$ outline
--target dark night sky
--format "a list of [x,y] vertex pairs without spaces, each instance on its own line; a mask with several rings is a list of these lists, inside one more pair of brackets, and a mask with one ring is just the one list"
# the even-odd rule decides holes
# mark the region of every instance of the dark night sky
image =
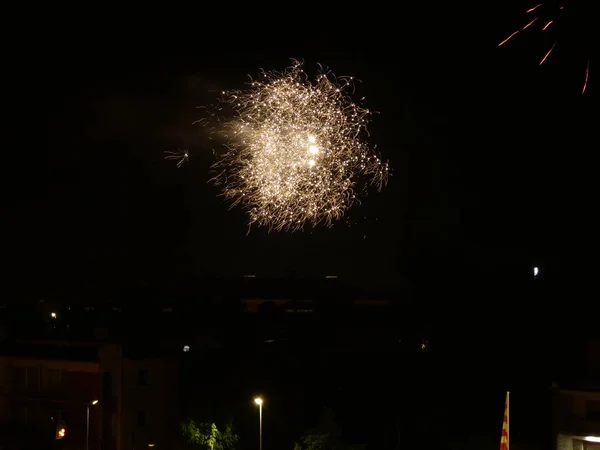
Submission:
[[[215,12],[204,14],[195,25],[182,19],[191,12],[181,11],[181,17],[143,25],[68,24],[39,43],[46,62],[44,109],[48,122],[47,150],[27,168],[27,182],[9,197],[7,212],[9,269],[7,278],[15,293],[33,289],[37,294],[78,296],[85,292],[115,293],[139,285],[167,287],[192,285],[197,276],[254,273],[267,276],[337,274],[367,285],[393,285],[415,273],[498,269],[505,266],[525,270],[535,260],[564,269],[592,260],[594,244],[587,238],[593,229],[595,168],[588,161],[597,145],[596,85],[592,79],[588,97],[579,96],[582,73],[565,52],[541,70],[536,66],[540,48],[532,39],[499,50],[496,43],[520,23],[519,5],[503,5],[499,0],[473,12],[465,5],[434,6],[430,4],[349,10],[335,21],[307,10],[307,16],[290,19],[288,13],[259,11],[232,17],[231,23]],[[380,112],[371,127],[372,138],[395,171],[387,189],[364,200],[363,206],[349,211],[356,224],[293,234],[254,229],[248,236],[243,214],[217,199],[218,190],[207,183],[212,154],[200,129],[191,124],[199,116],[196,107],[210,101],[213,90],[238,87],[260,68],[282,69],[292,56],[306,61],[308,71],[314,73],[318,62],[328,66],[338,75],[349,74],[362,80],[357,97],[366,96],[366,106]],[[192,160],[180,169],[164,158],[164,150],[188,147]],[[243,22],[243,17],[263,17],[256,21]]]

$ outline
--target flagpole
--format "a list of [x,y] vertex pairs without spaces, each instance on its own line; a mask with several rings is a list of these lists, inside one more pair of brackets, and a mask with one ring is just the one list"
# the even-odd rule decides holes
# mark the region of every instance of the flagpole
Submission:
[[506,403],[507,407],[507,450],[510,450],[510,391],[507,391]]
[[509,410],[510,392],[506,390],[506,395],[504,411],[503,417],[501,438],[500,441],[500,450],[509,450]]

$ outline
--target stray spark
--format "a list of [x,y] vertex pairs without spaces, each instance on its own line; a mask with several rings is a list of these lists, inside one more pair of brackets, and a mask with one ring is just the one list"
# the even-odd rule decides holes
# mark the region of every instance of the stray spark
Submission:
[[[332,73],[321,70],[314,81],[309,80],[300,62],[292,60],[292,66],[281,72],[262,72],[257,80],[252,80],[244,90],[225,91],[209,120],[205,124],[218,122],[214,129],[225,143],[212,169],[218,174],[210,181],[223,187],[222,195],[234,205],[242,206],[249,214],[249,226],[254,224],[278,231],[298,231],[308,226],[331,225],[342,216],[351,205],[359,201],[358,190],[360,185],[375,184],[378,190],[386,184],[388,176],[388,164],[382,161],[366,141],[368,120],[372,112],[354,104],[347,93],[354,87],[352,77],[336,77]],[[226,109],[230,114],[229,118],[222,118]]]
[[167,151],[163,152],[168,156],[165,156],[165,159],[170,160],[176,160],[177,162],[176,166],[179,168],[186,162],[189,160],[189,155],[188,151],[184,149],[179,149],[181,150],[173,151]]

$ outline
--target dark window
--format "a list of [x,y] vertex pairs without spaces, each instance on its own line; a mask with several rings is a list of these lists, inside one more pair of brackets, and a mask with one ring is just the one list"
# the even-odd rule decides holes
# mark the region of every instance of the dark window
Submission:
[[47,388],[51,390],[57,389],[61,387],[62,381],[62,371],[58,369],[50,369],[47,373]]
[[30,392],[38,392],[39,388],[39,371],[37,367],[28,367],[26,372],[27,380],[27,390]]
[[138,372],[138,386],[146,386],[148,383],[148,370],[144,369],[139,369]]
[[13,387],[17,390],[25,390],[27,381],[26,371],[25,367],[12,367],[12,379]]
[[138,410],[137,413],[137,425],[141,427],[147,425],[147,415],[146,411],[140,410]]
[[600,420],[600,401],[588,401],[586,405],[586,418],[589,420]]
[[110,399],[112,395],[112,376],[110,372],[109,372],[104,371],[102,375],[102,392],[105,399]]
[[18,405],[16,409],[16,414],[17,420],[21,423],[26,423],[28,420],[28,410],[27,406],[22,405]]

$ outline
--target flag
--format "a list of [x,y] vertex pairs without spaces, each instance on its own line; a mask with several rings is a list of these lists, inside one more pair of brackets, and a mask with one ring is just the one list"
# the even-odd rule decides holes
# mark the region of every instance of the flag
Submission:
[[509,392],[507,392],[506,397],[504,415],[503,419],[502,432],[501,437],[500,450],[509,450]]

